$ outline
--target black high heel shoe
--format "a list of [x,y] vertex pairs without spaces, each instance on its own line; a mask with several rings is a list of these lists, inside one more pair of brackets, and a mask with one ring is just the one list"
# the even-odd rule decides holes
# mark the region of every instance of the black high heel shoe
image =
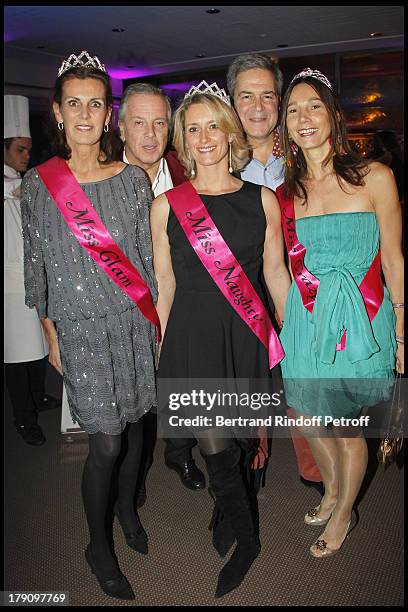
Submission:
[[90,567],[92,572],[96,577],[99,584],[103,592],[107,595],[114,598],[125,600],[135,600],[135,595],[132,588],[127,579],[120,571],[118,567],[118,576],[110,579],[102,579],[97,573],[94,566],[90,547],[89,543],[85,551],[85,558]]
[[122,524],[118,509],[118,504],[116,503],[114,507],[114,512],[120,524],[122,529],[128,546],[141,554],[148,555],[148,537],[139,520],[139,526],[136,531],[130,532],[126,531]]

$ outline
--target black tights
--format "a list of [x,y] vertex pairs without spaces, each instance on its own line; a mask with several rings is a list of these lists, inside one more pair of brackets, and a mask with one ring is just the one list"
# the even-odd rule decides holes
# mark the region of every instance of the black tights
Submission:
[[202,454],[205,455],[214,455],[219,453],[223,451],[231,445],[232,441],[231,439],[228,439],[216,437],[216,430],[212,429],[202,430],[195,433],[198,445]]
[[82,484],[82,494],[85,512],[88,524],[93,558],[100,572],[108,574],[117,566],[113,559],[107,535],[106,523],[111,491],[117,496],[117,501],[124,531],[136,531],[139,525],[139,521],[135,511],[134,502],[135,487],[139,469],[142,445],[142,424],[140,420],[136,423],[129,423],[122,435],[111,435],[100,432],[89,435],[89,454],[84,466]]

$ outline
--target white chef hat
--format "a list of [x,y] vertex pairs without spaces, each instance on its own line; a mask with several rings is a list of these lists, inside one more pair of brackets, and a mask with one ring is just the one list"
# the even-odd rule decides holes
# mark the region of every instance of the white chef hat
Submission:
[[4,139],[10,138],[21,137],[31,138],[29,126],[29,100],[27,97],[19,95],[4,95]]

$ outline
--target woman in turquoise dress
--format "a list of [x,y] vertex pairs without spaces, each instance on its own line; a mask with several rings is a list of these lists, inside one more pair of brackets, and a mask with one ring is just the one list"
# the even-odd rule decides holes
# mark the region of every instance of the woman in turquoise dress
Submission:
[[[278,193],[294,279],[286,302],[283,326],[280,337],[286,356],[281,363],[287,403],[306,424],[300,430],[305,434],[323,478],[325,493],[319,506],[309,511],[304,518],[306,524],[326,528],[310,549],[312,556],[322,559],[338,552],[354,524],[353,506],[367,468],[367,445],[361,428],[348,427],[346,419],[358,416],[363,406],[374,405],[388,396],[396,372],[404,372],[403,342],[403,258],[401,250],[402,217],[396,185],[391,169],[377,162],[368,163],[353,152],[347,141],[345,121],[330,82],[321,72],[307,68],[293,78],[282,103],[281,138],[286,160],[285,181]],[[339,420],[332,428],[327,428],[328,417]],[[381,268],[387,286],[382,285]],[[305,246],[304,258],[299,254]]]

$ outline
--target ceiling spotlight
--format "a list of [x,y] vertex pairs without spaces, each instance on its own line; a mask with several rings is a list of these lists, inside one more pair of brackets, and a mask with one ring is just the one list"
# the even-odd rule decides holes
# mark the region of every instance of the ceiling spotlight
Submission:
[[275,46],[278,48],[285,48],[289,46],[286,44],[279,44]]
[[113,27],[112,32],[122,33],[126,30],[123,28],[114,28]]
[[211,8],[211,9],[206,10],[206,13],[211,14],[216,14],[221,12],[220,10],[215,8]]
[[198,54],[194,57],[201,59],[201,58],[205,58],[206,56],[203,54]]
[[45,49],[45,45],[39,45],[35,48],[40,49]]
[[372,32],[368,34],[370,35],[368,36],[373,37],[379,37],[383,35],[381,32]]

